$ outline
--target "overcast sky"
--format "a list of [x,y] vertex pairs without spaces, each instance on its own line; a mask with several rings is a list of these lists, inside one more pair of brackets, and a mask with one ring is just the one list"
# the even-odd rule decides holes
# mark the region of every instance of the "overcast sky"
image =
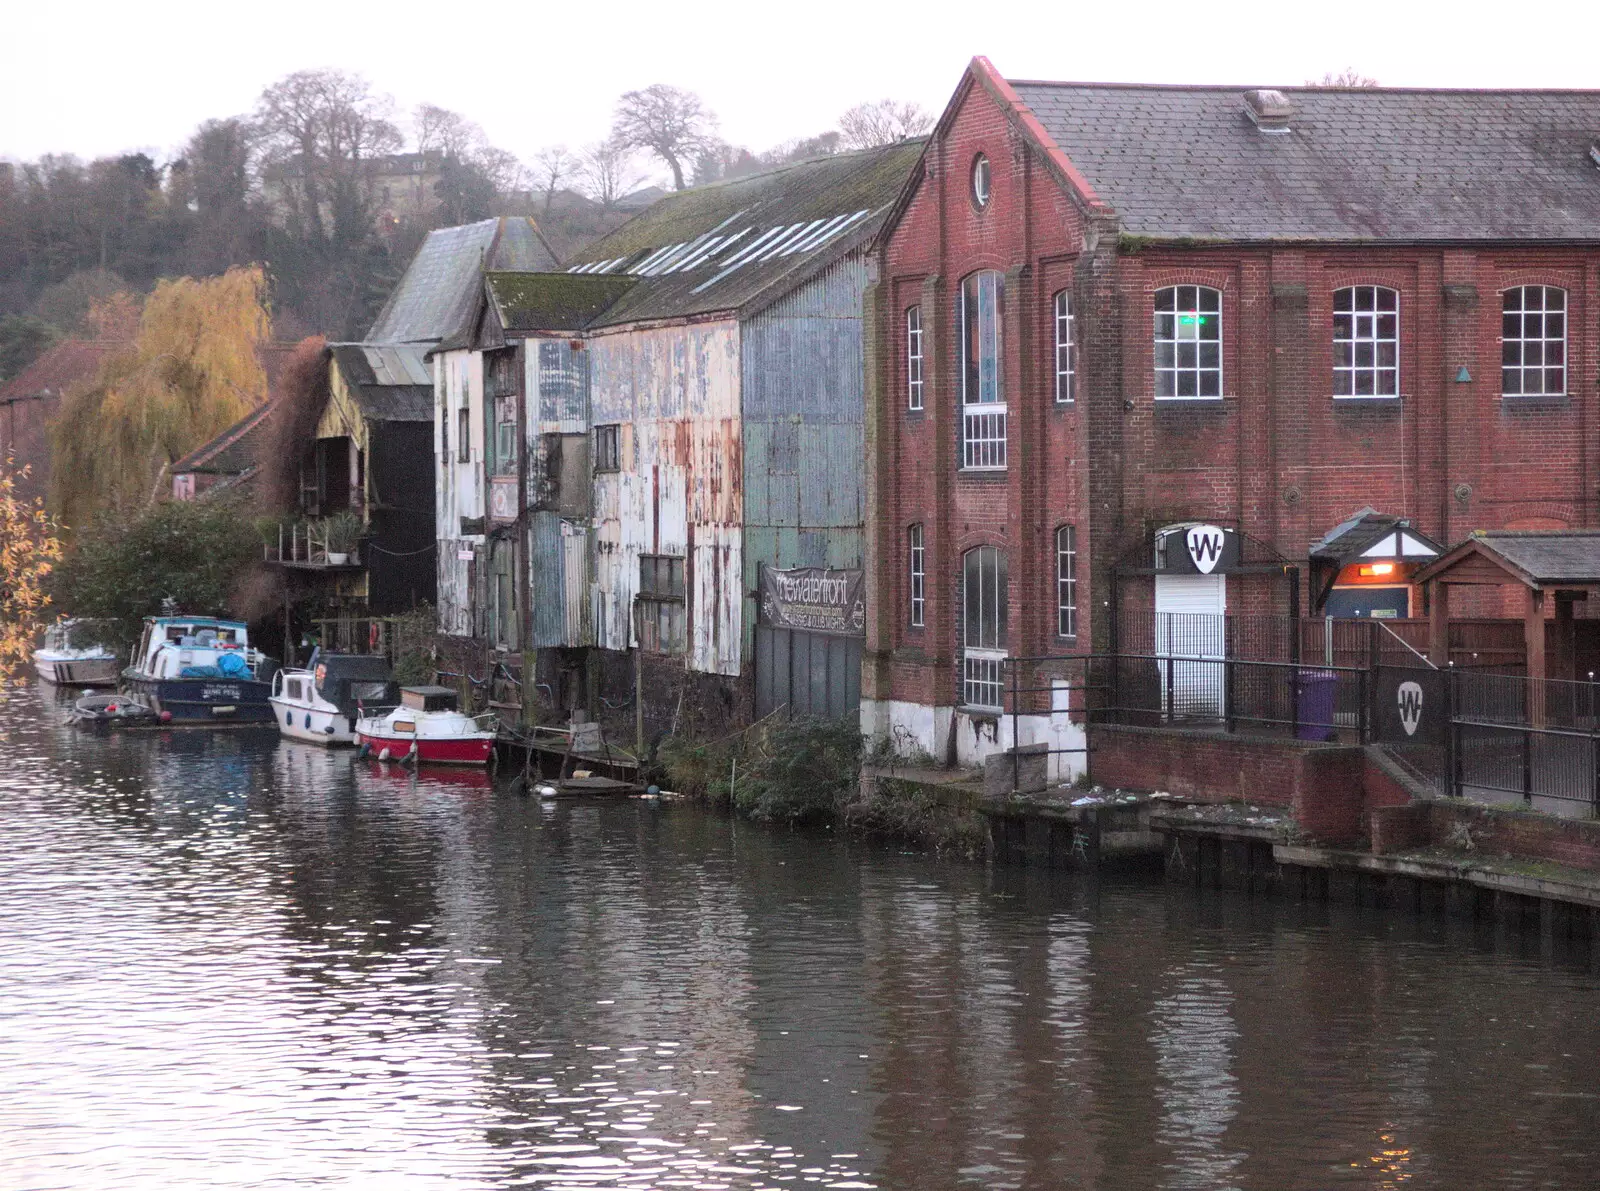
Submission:
[[1413,0],[1355,3],[1237,0],[1005,3],[920,4],[841,0],[467,4],[280,0],[254,4],[14,0],[0,21],[0,157],[28,159],[50,151],[92,156],[142,149],[164,161],[202,119],[247,112],[265,85],[296,69],[333,66],[360,73],[405,111],[424,101],[455,109],[481,124],[495,144],[526,158],[548,142],[581,143],[604,135],[617,94],[658,81],[699,91],[720,117],[725,138],[757,149],[831,127],[840,112],[857,101],[888,96],[942,109],[968,59],[985,53],[1009,78],[1290,85],[1349,65],[1389,86],[1600,87],[1600,1],[1542,0],[1538,3]]

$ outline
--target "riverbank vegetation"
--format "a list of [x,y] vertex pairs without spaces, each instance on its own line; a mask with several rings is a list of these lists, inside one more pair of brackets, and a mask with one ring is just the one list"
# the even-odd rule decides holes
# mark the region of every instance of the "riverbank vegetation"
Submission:
[[40,500],[28,501],[17,495],[17,480],[27,475],[27,468],[16,469],[13,458],[0,459],[0,576],[5,576],[0,588],[0,683],[25,675],[37,635],[46,623],[50,598],[46,585],[63,552],[55,525]]
[[676,791],[764,823],[794,827],[835,828],[867,837],[900,841],[941,854],[970,858],[981,854],[985,845],[985,828],[974,812],[938,801],[914,783],[881,777],[862,783],[863,764],[869,761],[858,726],[853,721],[797,717],[764,720],[737,734],[705,743],[669,736],[659,749],[660,779]]

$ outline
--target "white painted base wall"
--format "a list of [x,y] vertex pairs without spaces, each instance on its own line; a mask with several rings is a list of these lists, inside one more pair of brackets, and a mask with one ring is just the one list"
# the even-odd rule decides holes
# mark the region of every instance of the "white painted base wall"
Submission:
[[[976,716],[957,708],[924,705],[903,700],[862,700],[861,728],[870,743],[888,739],[896,756],[910,757],[919,750],[942,762],[949,755],[950,733],[954,732],[956,764],[964,768],[979,768],[987,757],[1012,747],[1012,716]],[[1015,727],[1022,745],[1045,743],[1052,749],[1083,749],[1087,740],[1084,727],[1071,721],[1066,711],[1070,694],[1061,681],[1052,695],[1052,713],[1018,716]],[[1052,782],[1069,783],[1085,771],[1087,754],[1082,752],[1051,753],[1048,770]]]

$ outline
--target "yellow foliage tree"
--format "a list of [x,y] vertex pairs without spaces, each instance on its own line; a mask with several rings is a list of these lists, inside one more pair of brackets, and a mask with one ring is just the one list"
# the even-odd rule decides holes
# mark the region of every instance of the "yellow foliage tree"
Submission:
[[129,513],[148,506],[162,494],[169,465],[225,429],[267,398],[267,380],[256,350],[271,332],[264,271],[258,266],[230,268],[224,276],[206,279],[182,278],[160,282],[143,305],[133,346],[105,361],[92,384],[68,391],[52,428],[51,508],[64,526],[81,528],[103,512]]
[[17,469],[9,455],[0,465],[0,574],[6,577],[0,588],[0,683],[24,676],[36,636],[45,623],[45,609],[50,602],[43,583],[62,555],[62,546],[41,500],[28,501],[16,495],[17,479],[27,475],[28,468]]

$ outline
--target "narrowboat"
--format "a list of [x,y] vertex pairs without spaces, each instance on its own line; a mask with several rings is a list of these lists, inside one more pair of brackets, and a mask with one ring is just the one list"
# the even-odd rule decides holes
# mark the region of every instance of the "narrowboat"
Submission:
[[78,619],[63,619],[46,628],[42,646],[32,654],[36,671],[46,682],[74,688],[116,686],[118,679],[118,660],[113,650],[99,640],[96,626],[91,622]]
[[364,708],[396,705],[399,687],[392,681],[387,660],[380,656],[323,653],[314,655],[308,668],[280,670],[274,675],[270,702],[280,734],[286,738],[331,745],[355,743],[357,720]]
[[403,760],[432,764],[485,765],[492,754],[496,732],[483,724],[493,713],[473,718],[459,711],[457,691],[441,686],[402,687],[400,707],[382,709],[357,720],[357,738],[363,752],[383,760]]
[[274,719],[270,702],[272,661],[250,646],[247,627],[243,622],[203,617],[168,615],[146,618],[143,633],[131,665],[122,672],[126,688],[151,708],[161,722],[182,725],[226,723],[266,723]]

